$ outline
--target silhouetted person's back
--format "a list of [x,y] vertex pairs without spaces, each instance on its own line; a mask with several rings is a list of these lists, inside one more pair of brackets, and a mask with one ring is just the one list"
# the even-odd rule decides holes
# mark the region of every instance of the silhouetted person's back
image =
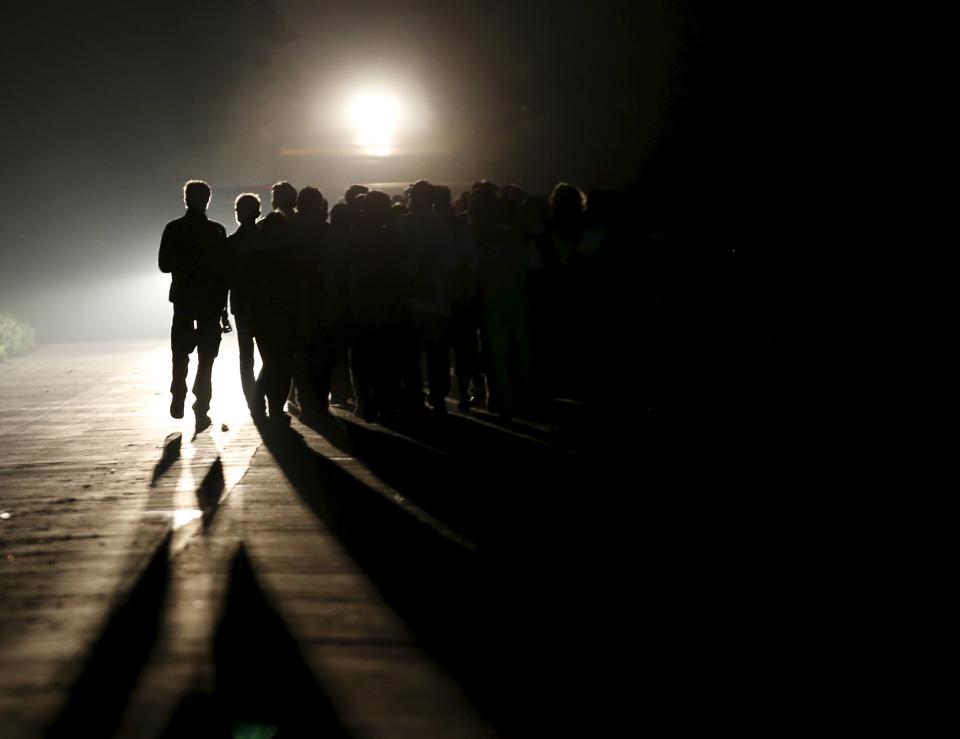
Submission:
[[279,182],[273,186],[273,211],[259,223],[264,239],[264,247],[254,260],[258,285],[254,299],[254,332],[264,363],[258,393],[266,396],[271,421],[280,425],[289,425],[289,420],[283,409],[291,384],[296,323],[298,319],[297,257],[294,246],[293,235],[297,191],[289,182]]
[[263,397],[257,398],[254,370],[254,303],[257,289],[256,256],[264,247],[264,237],[256,221],[261,211],[260,200],[255,194],[246,193],[236,199],[236,217],[239,227],[228,239],[232,273],[230,299],[230,307],[236,320],[241,384],[248,406],[255,417],[263,416]]
[[551,213],[549,248],[542,251],[544,269],[542,280],[549,298],[549,311],[552,315],[552,330],[548,339],[553,386],[552,391],[568,397],[582,397],[581,366],[583,357],[582,338],[585,329],[581,307],[580,271],[581,243],[585,224],[583,210],[585,203],[584,194],[576,187],[567,183],[557,183],[549,198]]
[[[457,279],[470,265],[465,233],[460,223],[452,214],[448,191],[441,190],[422,179],[413,185],[410,194],[410,214],[402,217],[400,229],[407,239],[411,258],[412,294],[409,301],[410,313],[417,344],[411,359],[417,372],[420,366],[419,346],[423,348],[427,361],[430,405],[436,413],[446,414],[445,398],[450,388],[451,315],[454,301],[459,295]],[[440,208],[435,208],[440,192]]]
[[346,209],[341,220],[345,227],[351,230],[357,227],[361,223],[361,219],[362,204],[366,194],[369,192],[369,188],[363,185],[355,184],[349,187],[345,193],[344,198]]
[[294,380],[298,390],[301,420],[308,422],[328,410],[332,368],[339,355],[334,336],[334,327],[337,317],[337,295],[340,279],[332,242],[331,228],[327,221],[327,204],[321,192],[316,187],[305,187],[300,191],[297,201],[297,218],[294,224],[293,237],[298,268],[299,307],[297,345],[299,357],[295,367]]
[[185,215],[168,223],[162,235],[158,259],[160,271],[172,274],[169,297],[174,309],[171,333],[173,365],[171,416],[181,419],[187,390],[186,381],[190,353],[196,348],[198,352],[198,368],[193,390],[197,430],[201,430],[211,424],[207,414],[212,393],[211,376],[213,363],[218,353],[221,334],[220,317],[226,308],[229,265],[225,230],[223,226],[206,218],[206,209],[210,199],[210,188],[205,182],[191,181],[184,186],[184,201],[187,211]]
[[353,232],[347,269],[350,291],[350,304],[354,322],[352,341],[352,366],[357,414],[369,421],[375,420],[380,414],[395,412],[402,403],[401,390],[401,358],[406,319],[405,306],[408,295],[408,277],[409,261],[404,238],[389,227],[391,203],[387,194],[373,190],[362,199],[361,220]]
[[471,206],[471,216],[478,247],[480,291],[483,313],[485,343],[491,379],[489,407],[507,417],[511,416],[528,391],[532,360],[529,336],[529,302],[528,289],[531,249],[521,235],[516,208],[511,201],[484,193],[475,193]]
[[297,278],[300,290],[302,330],[312,333],[323,319],[329,292],[337,286],[333,283],[325,283],[330,269],[330,226],[327,222],[326,204],[319,190],[313,187],[305,187],[298,194],[297,217],[292,226],[293,247],[298,265]]

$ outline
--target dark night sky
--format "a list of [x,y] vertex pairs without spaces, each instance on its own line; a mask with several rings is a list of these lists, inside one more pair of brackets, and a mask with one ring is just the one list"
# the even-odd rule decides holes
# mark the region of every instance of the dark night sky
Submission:
[[[44,338],[150,334],[163,329],[167,310],[154,258],[162,225],[182,212],[179,188],[188,177],[204,177],[215,189],[210,212],[220,218],[236,190],[287,178],[299,186],[316,183],[333,203],[349,182],[411,181],[421,177],[455,184],[484,177],[541,191],[560,178],[588,187],[625,187],[656,146],[682,71],[683,25],[678,1],[640,0],[585,2],[311,2],[295,0],[189,3],[176,0],[160,3],[87,3],[6,10],[0,51],[4,102],[0,138],[5,216],[0,223],[0,306],[35,322]],[[338,150],[333,101],[351,88],[369,84],[386,86],[419,101],[426,120],[403,155],[380,161],[360,161]]]

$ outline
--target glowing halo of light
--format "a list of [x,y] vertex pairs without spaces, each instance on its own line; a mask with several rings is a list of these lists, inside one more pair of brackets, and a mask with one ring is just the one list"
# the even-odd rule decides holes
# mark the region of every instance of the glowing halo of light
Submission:
[[354,130],[356,143],[367,155],[382,157],[392,155],[401,112],[401,106],[398,98],[390,94],[378,92],[365,92],[353,95],[348,105],[348,118]]

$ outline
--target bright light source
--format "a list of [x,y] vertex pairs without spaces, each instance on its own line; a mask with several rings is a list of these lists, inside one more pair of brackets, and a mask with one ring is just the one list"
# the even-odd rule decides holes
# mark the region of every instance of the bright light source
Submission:
[[375,93],[358,95],[352,99],[349,109],[349,115],[356,132],[356,142],[370,156],[388,156],[392,153],[400,112],[399,102],[395,97],[384,94]]

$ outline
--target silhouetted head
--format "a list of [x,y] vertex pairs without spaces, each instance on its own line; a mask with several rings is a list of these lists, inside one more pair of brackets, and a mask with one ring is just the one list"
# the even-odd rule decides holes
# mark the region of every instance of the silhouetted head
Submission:
[[253,224],[260,215],[261,211],[261,202],[258,195],[251,193],[244,193],[237,197],[235,201],[236,220],[238,224]]
[[292,214],[296,206],[298,193],[295,187],[290,183],[286,181],[280,181],[273,185],[272,190],[272,209],[279,210],[288,215]]
[[362,216],[364,221],[369,224],[379,226],[385,225],[390,218],[391,204],[389,196],[384,192],[378,190],[368,191],[363,199],[362,204]]
[[527,198],[527,193],[518,186],[514,184],[509,184],[502,187],[500,193],[501,197],[510,201],[518,208],[520,207]]
[[499,188],[493,183],[485,179],[483,179],[474,183],[471,189],[471,198],[475,197],[477,194],[492,195],[493,197],[497,197],[499,193]]
[[442,185],[436,185],[433,190],[434,202],[434,207],[437,212],[443,215],[452,215],[454,211],[451,199],[451,191],[449,187]]
[[326,221],[326,202],[323,197],[321,192],[315,187],[309,186],[301,189],[297,197],[296,205],[298,213],[304,218],[311,221]]
[[434,186],[426,180],[419,180],[410,187],[409,198],[409,202],[411,211],[419,211],[429,209],[432,207],[434,199]]
[[211,190],[208,184],[201,180],[190,180],[184,184],[183,192],[184,204],[188,210],[202,213],[206,211],[211,195]]
[[581,215],[585,205],[585,197],[583,192],[578,188],[562,181],[555,186],[550,196],[550,204],[554,218],[559,221],[575,219]]
[[346,191],[344,198],[346,204],[351,207],[359,207],[358,197],[367,194],[370,189],[366,186],[358,184],[351,185]]
[[471,224],[479,226],[489,225],[493,222],[495,205],[499,199],[496,186],[485,181],[475,183],[469,202],[469,217]]
[[349,206],[345,203],[336,203],[330,211],[330,223],[332,227],[339,229],[344,228],[348,228],[350,223]]

